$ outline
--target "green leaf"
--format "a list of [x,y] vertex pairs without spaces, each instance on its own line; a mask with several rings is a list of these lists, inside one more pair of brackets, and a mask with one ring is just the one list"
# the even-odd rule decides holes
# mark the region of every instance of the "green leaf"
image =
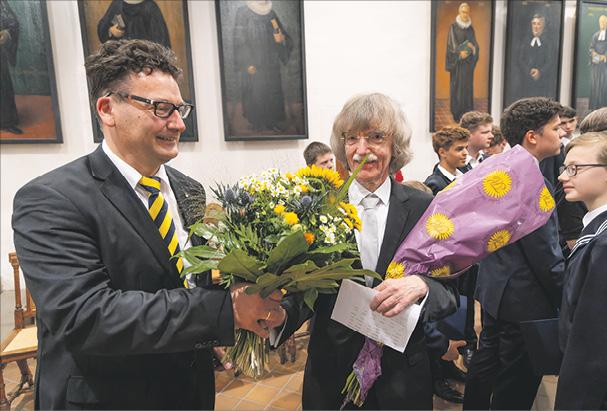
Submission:
[[193,260],[192,256],[195,257],[205,259],[220,259],[226,256],[224,253],[214,248],[210,247],[206,245],[200,245],[198,246],[193,246],[180,252],[182,257],[189,261]]
[[182,271],[180,275],[182,278],[188,274],[197,274],[206,272],[213,269],[217,269],[218,261],[214,260],[204,260],[206,261],[201,261],[186,268]]
[[350,251],[357,250],[356,245],[351,243],[341,243],[330,246],[317,248],[313,250],[308,251],[308,254],[322,254],[341,253],[346,251]]
[[230,273],[250,282],[256,282],[257,278],[262,274],[261,268],[262,264],[253,257],[249,256],[242,249],[235,249],[225,256],[217,266],[218,269],[223,272]]
[[307,306],[313,311],[314,309],[314,304],[318,296],[318,292],[319,291],[314,288],[305,291],[304,296],[304,301]]
[[336,200],[336,204],[342,201],[347,195],[349,187],[352,183],[368,159],[369,155],[368,153],[359,164],[358,166],[349,177],[341,188],[337,195]]
[[283,268],[288,264],[291,259],[307,251],[309,247],[306,241],[302,231],[296,231],[281,239],[274,248],[270,251],[267,262],[267,271],[279,274],[281,273]]

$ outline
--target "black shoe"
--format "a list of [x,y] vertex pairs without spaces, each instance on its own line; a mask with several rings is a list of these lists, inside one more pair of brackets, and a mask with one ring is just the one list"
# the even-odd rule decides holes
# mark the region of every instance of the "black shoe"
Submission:
[[472,348],[466,347],[463,353],[462,352],[464,366],[468,369],[470,365],[472,358],[476,350]]
[[445,361],[441,361],[443,371],[443,375],[447,378],[462,382],[465,382],[466,378],[466,373],[459,368],[451,361],[449,362]]
[[22,134],[23,132],[21,129],[15,126],[10,126],[2,129],[6,130],[14,134]]
[[447,401],[460,404],[463,403],[464,398],[462,393],[459,392],[450,386],[448,381],[445,379],[441,379],[433,381],[433,391],[435,395]]

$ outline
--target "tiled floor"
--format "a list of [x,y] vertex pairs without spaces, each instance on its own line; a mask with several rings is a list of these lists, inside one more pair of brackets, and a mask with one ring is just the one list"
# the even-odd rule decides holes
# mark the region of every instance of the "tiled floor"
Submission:
[[[242,376],[237,377],[230,371],[216,372],[216,388],[217,394],[215,408],[221,410],[301,410],[301,393],[303,377],[303,371],[307,354],[307,337],[297,338],[297,358],[292,364],[289,360],[281,366],[277,352],[271,353],[269,374],[258,381]],[[543,378],[533,409],[538,410],[544,410],[553,409],[557,378],[552,376]],[[6,292],[2,294],[2,311],[1,315],[2,323],[2,337],[12,328],[12,310],[14,306],[14,294]],[[7,366],[4,371],[4,376],[7,392],[12,392],[19,382],[20,374],[16,364],[12,363]],[[34,409],[33,393],[29,392],[16,399],[12,405],[12,409],[17,410],[29,411]],[[434,401],[434,410],[462,410],[461,405],[450,403],[435,396]],[[456,388],[463,393],[464,386],[460,383],[455,383]],[[35,373],[35,361],[29,360],[31,370]],[[480,331],[480,318],[477,319],[477,331]],[[480,312],[477,308],[477,318]]]

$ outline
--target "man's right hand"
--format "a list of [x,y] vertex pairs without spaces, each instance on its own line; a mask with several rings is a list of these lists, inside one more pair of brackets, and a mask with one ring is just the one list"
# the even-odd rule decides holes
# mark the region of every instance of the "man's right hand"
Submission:
[[269,331],[267,327],[262,326],[261,322],[273,318],[282,317],[284,312],[280,304],[282,294],[279,290],[274,292],[266,298],[262,298],[258,293],[248,294],[244,291],[249,284],[243,283],[231,287],[231,293],[235,328],[242,328],[253,332],[264,338],[269,337]]

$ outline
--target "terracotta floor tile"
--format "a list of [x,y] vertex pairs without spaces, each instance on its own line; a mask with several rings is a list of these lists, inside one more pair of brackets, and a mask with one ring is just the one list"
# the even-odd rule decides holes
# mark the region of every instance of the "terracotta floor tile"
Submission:
[[237,398],[240,399],[244,397],[255,385],[254,383],[245,382],[238,380],[233,380],[229,385],[225,387],[221,394],[223,394],[233,398]]
[[216,372],[215,375],[215,388],[218,393],[222,391],[228,384],[234,380],[234,376],[224,371],[221,372]]
[[298,371],[300,372],[295,373],[286,385],[284,389],[286,390],[293,391],[299,393],[303,392],[302,391],[303,379],[303,371]]
[[243,400],[238,403],[234,409],[235,410],[253,410],[251,411],[259,410],[263,410],[266,406],[255,402],[254,402],[246,400]]
[[271,403],[271,406],[288,410],[296,410],[301,403],[301,394],[293,392],[285,392],[279,396],[276,400]]
[[223,394],[217,394],[215,401],[215,411],[226,411],[233,410],[236,406],[240,400],[240,399],[229,397]]
[[244,398],[244,399],[256,402],[260,404],[268,405],[273,401],[281,390],[278,388],[257,384]]
[[260,381],[261,384],[277,388],[281,388],[285,386],[289,381],[292,377],[292,374],[278,374],[276,375],[271,375],[271,376]]

